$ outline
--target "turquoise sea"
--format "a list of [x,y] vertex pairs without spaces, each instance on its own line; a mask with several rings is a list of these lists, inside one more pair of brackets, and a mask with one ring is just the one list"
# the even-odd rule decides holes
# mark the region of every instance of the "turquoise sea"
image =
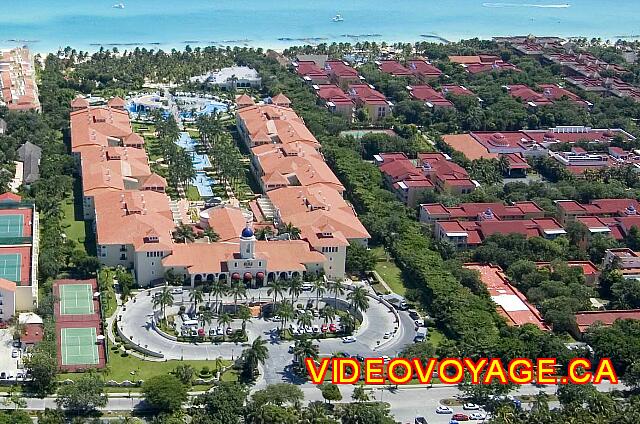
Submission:
[[[164,49],[213,44],[276,47],[302,43],[301,38],[316,42],[369,40],[404,41],[428,40],[424,35],[456,40],[463,38],[530,34],[611,38],[623,37],[640,38],[640,0],[508,0],[504,2],[471,0],[229,0],[1,0],[0,5],[0,47],[8,47],[27,43],[37,52],[51,51],[68,45],[80,50],[97,50],[99,46],[129,48],[134,45]],[[331,21],[336,14],[343,15],[343,22]],[[121,1],[125,8],[114,8]]]

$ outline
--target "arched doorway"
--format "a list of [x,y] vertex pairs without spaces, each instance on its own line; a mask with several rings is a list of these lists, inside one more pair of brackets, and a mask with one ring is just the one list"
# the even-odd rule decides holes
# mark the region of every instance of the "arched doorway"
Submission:
[[263,272],[258,272],[256,275],[256,287],[263,287],[264,285],[264,278],[265,276]]
[[296,271],[295,270],[292,274],[292,278],[298,278],[300,277],[300,273]]
[[288,276],[286,272],[280,272],[279,278],[284,280],[288,279]]
[[212,283],[215,279],[215,275],[213,274],[208,274],[206,278],[206,282],[208,283]]
[[218,277],[218,280],[221,282],[226,282],[227,280],[227,274],[225,273],[220,273]]
[[196,286],[202,284],[202,275],[200,274],[196,274],[194,278],[194,286]]
[[255,281],[252,274],[249,272],[245,272],[243,276],[243,281],[245,285],[245,287],[250,288],[255,288]]
[[267,282],[270,283],[274,282],[276,278],[276,274],[274,272],[270,272],[268,273]]

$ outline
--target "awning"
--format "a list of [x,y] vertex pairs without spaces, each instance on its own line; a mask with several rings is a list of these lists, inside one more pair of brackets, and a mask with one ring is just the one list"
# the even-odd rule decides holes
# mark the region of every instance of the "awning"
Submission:
[[244,279],[252,279],[253,277],[253,275],[249,272],[245,272],[244,277]]
[[256,275],[257,278],[262,279],[264,278],[264,273],[262,272],[258,272]]
[[232,279],[236,280],[240,279],[240,277],[239,273],[235,272],[237,273],[233,273],[231,277]]

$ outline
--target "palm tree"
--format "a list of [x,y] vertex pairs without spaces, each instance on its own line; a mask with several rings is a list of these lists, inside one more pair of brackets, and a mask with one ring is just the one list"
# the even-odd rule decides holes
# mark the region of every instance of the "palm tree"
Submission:
[[322,279],[318,279],[313,282],[313,290],[315,291],[316,295],[316,311],[319,307],[319,298],[324,295],[326,291],[325,284],[323,280]]
[[261,228],[257,230],[255,234],[257,239],[260,240],[265,240],[273,234],[273,231],[271,227],[267,226]]
[[301,359],[306,358],[311,358],[315,360],[318,358],[319,354],[318,345],[314,344],[310,339],[302,339],[295,342],[293,353],[297,363],[298,362],[302,367],[302,363]]
[[173,296],[169,288],[165,285],[162,290],[158,295],[153,298],[153,307],[160,306],[161,311],[163,315],[163,319],[166,323],[166,311],[165,307],[173,304],[174,300]]
[[196,238],[195,232],[194,232],[193,228],[189,225],[184,224],[180,224],[173,232],[173,236],[174,240],[178,243],[182,243],[193,242]]
[[353,315],[349,314],[345,314],[341,316],[341,322],[340,322],[343,332],[348,334],[353,332],[356,323],[354,318]]
[[274,307],[277,302],[277,299],[280,295],[282,298],[286,288],[286,281],[282,279],[279,278],[274,281],[271,284],[267,292],[267,293],[270,297],[273,293],[273,297],[274,295],[273,301]]
[[204,294],[202,290],[203,289],[198,288],[198,289],[193,290],[189,293],[189,297],[190,301],[192,301],[194,305],[194,313],[197,312],[197,304],[203,302],[204,298]]
[[337,306],[337,298],[338,294],[343,295],[345,291],[344,286],[340,281],[331,281],[328,288],[330,293],[333,293],[334,297],[334,307]]
[[282,318],[282,324],[281,329],[285,327],[287,322],[295,318],[295,312],[292,303],[286,300],[284,300],[278,304],[277,309],[277,314]]
[[210,295],[213,294],[215,298],[216,308],[216,312],[218,309],[218,301],[219,297],[224,295],[227,293],[228,289],[227,285],[222,281],[217,280],[219,281],[214,282],[211,287]]
[[313,316],[309,313],[305,313],[307,312],[301,314],[298,318],[297,323],[300,327],[304,328],[311,327],[311,326],[313,322]]
[[328,324],[329,322],[334,320],[336,316],[336,309],[330,306],[325,306],[320,312],[320,316],[323,320],[324,324]]
[[293,303],[295,303],[302,292],[303,282],[300,278],[296,276],[291,279],[289,283],[289,293],[291,294],[292,302]]
[[350,303],[350,308],[356,311],[364,312],[368,309],[369,305],[369,301],[366,290],[362,287],[355,287],[351,292],[347,294],[347,298]]
[[228,328],[232,322],[233,321],[232,316],[226,313],[222,313],[218,318],[217,321],[218,325],[223,327],[224,328]]
[[202,324],[203,327],[208,324],[209,324],[213,321],[214,317],[214,315],[212,311],[208,309],[206,309],[201,312],[200,316],[200,320]]
[[244,353],[244,358],[245,362],[251,371],[253,376],[257,369],[258,365],[265,363],[269,356],[267,345],[266,347],[267,342],[260,336],[254,340],[249,348]]
[[237,313],[237,304],[238,298],[242,297],[246,297],[246,288],[243,283],[238,280],[235,281],[234,280],[229,288],[229,289],[228,293],[232,295],[234,299],[234,313]]
[[300,229],[295,226],[290,222],[281,227],[281,231],[280,232],[289,234],[291,239],[299,239],[301,233]]
[[203,230],[202,235],[208,238],[211,243],[216,242],[220,240],[220,237],[217,232],[211,228],[207,228]]
[[252,316],[251,311],[247,306],[241,305],[241,306],[237,314],[237,318],[241,320],[242,320],[242,327],[243,333],[246,329],[246,323],[252,319]]

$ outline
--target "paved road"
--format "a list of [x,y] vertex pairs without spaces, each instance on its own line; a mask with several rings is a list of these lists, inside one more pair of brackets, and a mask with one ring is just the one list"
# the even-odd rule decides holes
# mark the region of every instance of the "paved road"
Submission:
[[[152,327],[151,323],[153,318],[152,295],[147,291],[143,291],[125,304],[126,309],[116,312],[120,318],[119,327],[123,333],[135,343],[156,352],[163,354],[166,359],[181,359],[188,360],[224,358],[237,358],[249,344],[222,343],[217,345],[209,343],[178,343],[160,336]],[[345,345],[340,339],[319,340],[320,355],[330,355],[335,352],[340,351],[367,356],[396,355],[406,344],[411,343],[415,334],[413,322],[406,312],[399,312],[400,322],[395,323],[395,316],[391,310],[376,300],[370,298],[370,305],[360,327],[355,335],[357,342]],[[259,319],[255,319],[247,324],[247,331],[250,342],[260,335],[269,342],[269,360],[264,364],[262,384],[271,384],[279,382],[297,382],[295,376],[289,372],[287,367],[291,362],[293,356],[287,352],[290,342],[279,340],[276,331],[279,323]],[[174,296],[175,304],[167,313],[177,313],[180,304],[184,304],[187,308],[191,307],[187,289],[183,294]],[[267,288],[250,291],[250,299],[272,299],[266,294]],[[298,301],[304,303],[309,300],[316,301],[314,292],[305,292]],[[386,332],[391,332],[393,336],[389,339],[382,338]],[[241,322],[235,322],[232,326],[239,328]],[[162,290],[156,287],[151,293]],[[225,301],[233,301],[229,297]]]

